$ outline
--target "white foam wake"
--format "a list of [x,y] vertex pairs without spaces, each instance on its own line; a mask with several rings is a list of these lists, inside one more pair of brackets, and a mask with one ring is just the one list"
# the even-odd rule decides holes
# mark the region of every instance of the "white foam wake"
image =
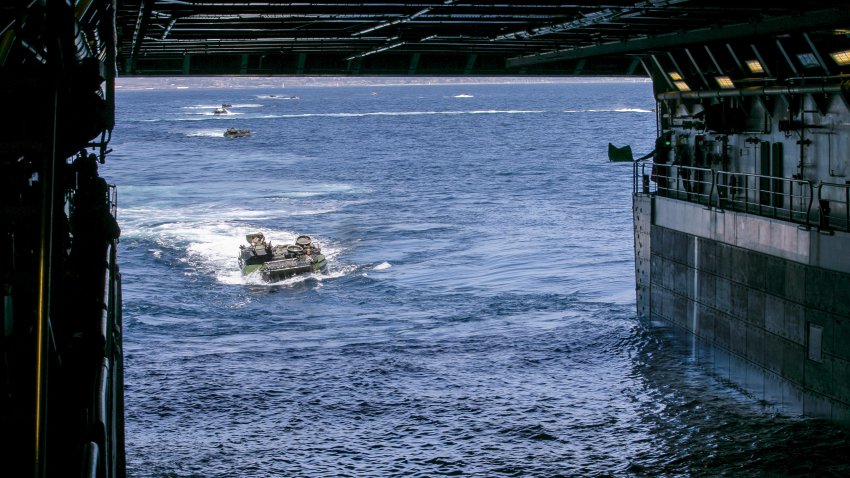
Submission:
[[534,114],[545,113],[545,110],[450,110],[446,111],[398,111],[392,112],[388,111],[353,113],[346,112],[330,113],[309,113],[295,114],[273,115],[265,115],[261,118],[271,119],[282,118],[334,117],[337,118],[354,117],[352,118],[375,116],[413,116],[436,115],[463,115],[486,114]]
[[654,111],[650,109],[632,108],[618,108],[616,109],[577,109],[565,110],[562,112],[569,113],[653,113]]
[[206,129],[204,130],[200,130],[187,132],[184,134],[188,137],[209,137],[224,138],[224,130],[218,129]]
[[184,211],[167,214],[153,208],[124,208],[122,212],[122,239],[143,239],[155,245],[147,250],[152,260],[168,262],[176,261],[184,265],[184,273],[188,275],[211,275],[218,282],[231,285],[268,285],[257,275],[243,276],[238,265],[239,246],[246,244],[245,234],[261,231],[272,244],[292,244],[299,235],[309,234],[320,247],[328,260],[328,266],[326,271],[291,278],[273,285],[292,285],[309,279],[319,281],[343,276],[354,270],[354,266],[348,266],[336,263],[338,257],[344,250],[340,244],[313,231],[300,231],[254,226],[245,223],[252,219],[251,211],[230,211],[225,214],[217,213],[217,219],[202,217],[204,213]]
[[283,96],[285,95],[258,95],[255,97],[259,99],[282,100],[295,100],[300,99],[296,96],[289,95]]
[[[196,110],[213,110],[222,107],[222,104],[218,104],[216,105],[192,105],[180,107],[183,109]],[[265,105],[253,103],[247,103],[245,104],[232,104],[226,108],[257,108],[262,107]]]

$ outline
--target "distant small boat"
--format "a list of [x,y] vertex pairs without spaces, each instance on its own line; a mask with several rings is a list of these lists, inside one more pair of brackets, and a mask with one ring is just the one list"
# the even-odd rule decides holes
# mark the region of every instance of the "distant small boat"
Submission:
[[461,94],[455,95],[454,98],[473,98],[474,96],[470,94],[462,93]]
[[222,108],[216,108],[213,110],[213,114],[216,115],[226,115],[231,113],[224,107],[220,107]]
[[232,107],[232,104],[227,103],[223,103],[221,106],[221,108],[228,108]]
[[632,151],[630,145],[619,148],[615,146],[610,142],[608,146],[608,151],[609,161],[614,162],[633,162],[634,160]]
[[251,134],[249,130],[243,129],[229,128],[225,131],[224,136],[228,138],[237,138],[250,136]]

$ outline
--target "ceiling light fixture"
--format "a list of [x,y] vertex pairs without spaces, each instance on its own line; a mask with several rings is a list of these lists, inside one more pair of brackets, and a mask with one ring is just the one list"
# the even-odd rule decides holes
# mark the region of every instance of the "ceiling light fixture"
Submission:
[[814,54],[810,53],[802,53],[796,55],[803,67],[808,68],[813,68],[819,65],[818,61]]
[[831,53],[829,54],[838,65],[843,66],[850,64],[850,49]]
[[764,73],[764,68],[762,64],[757,60],[746,60],[745,62],[747,66],[751,73],[758,74]]
[[726,89],[734,88],[735,86],[730,77],[726,76],[719,76],[715,77],[715,79],[718,84],[721,88]]

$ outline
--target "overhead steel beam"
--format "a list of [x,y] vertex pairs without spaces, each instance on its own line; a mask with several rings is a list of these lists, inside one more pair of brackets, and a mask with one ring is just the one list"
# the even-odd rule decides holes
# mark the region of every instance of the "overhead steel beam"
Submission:
[[578,28],[583,28],[607,23],[613,20],[626,17],[630,15],[636,15],[641,11],[647,8],[667,7],[688,1],[689,0],[648,0],[635,5],[616,9],[606,8],[588,13],[580,18],[567,22],[554,25],[542,26],[534,28],[529,31],[521,31],[500,35],[494,38],[494,41],[528,38],[556,33]]
[[714,28],[697,29],[680,33],[670,33],[653,37],[645,37],[617,42],[512,58],[506,60],[509,68],[527,66],[550,62],[626,53],[681,47],[696,44],[728,40],[745,37],[753,37],[792,32],[818,30],[843,26],[850,22],[850,7],[844,7],[814,11],[797,16],[788,16],[767,19],[759,22],[730,25]]
[[703,70],[698,63],[693,55],[689,49],[684,49],[687,56],[701,80],[703,85],[707,88],[711,87],[709,83],[703,72]]
[[[399,41],[395,43],[387,43],[380,47],[355,55],[346,58],[346,61],[351,61],[356,59],[363,58],[367,56],[379,53],[406,45],[408,43],[403,41]],[[393,39],[398,39],[398,36]]]
[[137,57],[146,34],[149,23],[152,8],[154,0],[144,0],[140,7],[137,22],[132,41],[131,58]]
[[823,70],[825,74],[829,75],[830,71],[826,63],[817,48],[811,40],[811,39],[807,33],[804,33],[803,36],[807,43],[812,53]]
[[786,63],[789,67],[795,76],[800,75],[794,63],[791,59],[779,38],[776,38],[776,44],[778,49],[781,53],[786,61]]
[[175,25],[177,21],[177,17],[172,17],[172,18],[168,24],[163,32],[161,39],[165,40],[172,29]]
[[[409,22],[421,16],[429,14],[434,8],[440,5],[436,5],[432,6],[429,6],[418,11],[410,15],[387,22],[382,23],[352,34],[352,36],[358,36],[391,26],[397,24]],[[455,0],[445,0],[442,5],[444,6],[453,4]]]

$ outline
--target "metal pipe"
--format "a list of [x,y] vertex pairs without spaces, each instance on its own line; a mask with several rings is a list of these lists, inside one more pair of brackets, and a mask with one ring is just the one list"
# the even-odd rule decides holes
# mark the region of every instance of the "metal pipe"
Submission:
[[76,59],[78,62],[86,58],[94,56],[89,45],[86,35],[78,21],[74,21],[73,28],[73,39],[75,50]]
[[704,99],[732,97],[768,96],[813,94],[824,94],[839,93],[841,90],[841,85],[835,85],[779,86],[753,87],[717,90],[695,91],[677,91],[661,93],[656,96],[658,101],[697,99]]
[[97,478],[97,464],[99,460],[99,449],[98,444],[92,441],[87,443],[84,448],[83,470],[82,475],[83,478]]
[[110,423],[108,420],[109,406],[109,381],[110,375],[109,360],[103,356],[96,382],[97,391],[94,418],[96,419],[98,428],[103,434],[97,438],[102,443],[97,443],[103,446],[103,452],[99,458],[104,470],[107,470],[107,465],[110,454],[110,448],[109,429]]
[[55,176],[54,171],[56,160],[57,126],[59,94],[58,87],[54,86],[52,129],[49,133],[51,148],[44,156],[44,161],[39,180],[42,188],[41,221],[41,235],[40,239],[36,336],[35,431],[35,476],[46,476],[47,440],[46,436],[47,426],[47,401],[50,304],[51,300],[52,245],[55,193]]
[[105,2],[102,12],[103,16],[103,34],[101,35],[104,41],[105,64],[104,73],[105,86],[104,91],[104,98],[106,102],[109,118],[107,139],[103,142],[100,151],[100,158],[101,162],[105,161],[106,148],[111,137],[111,131],[115,123],[115,80],[117,73],[117,42],[115,24],[115,17],[117,9],[116,0],[109,0],[107,7]]

